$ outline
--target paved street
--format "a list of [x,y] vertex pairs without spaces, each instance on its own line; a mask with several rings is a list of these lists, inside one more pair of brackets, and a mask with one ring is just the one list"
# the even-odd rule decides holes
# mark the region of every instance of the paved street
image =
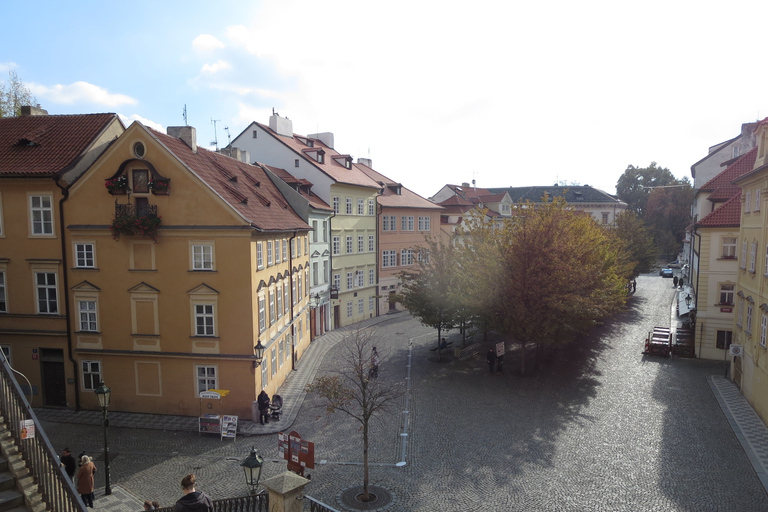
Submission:
[[[753,511],[768,510],[768,497],[707,382],[707,375],[723,375],[723,363],[641,356],[642,342],[653,325],[669,325],[673,292],[671,280],[649,275],[638,278],[637,294],[630,299],[628,310],[595,331],[591,338],[544,361],[534,376],[520,377],[515,353],[506,355],[504,375],[489,375],[484,356],[490,344],[479,342],[471,345],[458,360],[451,354],[437,363],[432,332],[404,314],[393,315],[378,325],[381,365],[380,378],[387,384],[405,383],[410,370],[408,413],[398,410],[376,422],[373,430],[371,483],[391,490],[395,501],[387,510],[418,511],[528,510],[545,511]],[[179,495],[178,481],[190,470],[198,475],[199,488],[217,499],[246,493],[240,463],[253,444],[266,459],[265,479],[285,470],[284,462],[270,462],[277,457],[276,434],[238,438],[232,442],[185,432],[119,428],[110,428],[112,480],[123,506],[112,497],[110,510],[140,510],[140,500],[151,498],[169,506]],[[337,496],[344,488],[362,484],[360,429],[342,414],[327,415],[319,399],[307,396],[292,428],[315,443],[317,465],[306,493],[338,509]],[[76,454],[83,449],[96,456],[100,470],[103,445],[100,426],[44,422],[45,429],[57,449],[68,443]],[[318,373],[331,370],[343,349],[340,343],[325,355]],[[458,332],[445,337],[460,344]],[[103,486],[103,470],[97,476],[97,485]]]

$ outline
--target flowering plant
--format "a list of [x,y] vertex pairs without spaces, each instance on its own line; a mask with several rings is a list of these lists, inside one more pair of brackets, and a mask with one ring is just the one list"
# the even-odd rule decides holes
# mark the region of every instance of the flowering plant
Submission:
[[149,189],[155,192],[167,192],[170,187],[169,180],[165,179],[166,180],[160,179],[153,179],[148,182]]
[[148,237],[154,241],[157,241],[158,230],[161,223],[161,216],[143,216],[139,217],[128,215],[117,215],[113,218],[110,229],[113,239],[118,240],[121,235],[132,236],[141,236]]
[[128,186],[128,180],[126,175],[122,174],[114,178],[105,180],[105,186],[109,192],[122,192],[126,190]]

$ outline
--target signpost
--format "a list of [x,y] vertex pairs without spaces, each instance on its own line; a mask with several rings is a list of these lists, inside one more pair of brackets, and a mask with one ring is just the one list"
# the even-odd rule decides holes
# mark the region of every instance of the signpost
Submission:
[[278,435],[278,448],[280,456],[288,461],[287,469],[304,477],[304,468],[314,469],[314,443],[303,440],[296,430],[287,435],[281,431]]

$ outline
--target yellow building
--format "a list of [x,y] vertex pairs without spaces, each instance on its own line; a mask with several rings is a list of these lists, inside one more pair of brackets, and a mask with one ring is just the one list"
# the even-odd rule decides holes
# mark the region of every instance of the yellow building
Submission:
[[72,261],[69,250],[63,252],[66,218],[62,215],[67,208],[69,187],[125,128],[115,114],[67,115],[50,116],[43,110],[24,106],[22,117],[0,118],[0,346],[11,364],[29,380],[19,379],[34,406],[77,406],[76,381],[77,363],[72,352],[67,330],[66,301],[68,288],[65,271]]
[[734,358],[731,374],[744,395],[764,422],[768,422],[768,266],[768,218],[763,198],[768,187],[768,118],[758,123],[756,131],[758,146],[753,170],[733,181],[741,189],[741,224],[737,249],[739,257],[733,344],[741,346],[742,355]]
[[[263,388],[272,396],[309,343],[308,298],[308,225],[294,212],[261,168],[197,147],[194,127],[168,127],[168,136],[134,122],[73,187],[68,205],[66,249],[73,261],[68,270],[72,316],[71,328],[82,403],[87,408],[97,407],[93,390],[102,378],[112,390],[112,410],[192,416],[210,412],[250,417],[252,403]],[[221,401],[201,400],[199,393],[211,389],[231,390]],[[255,346],[265,347],[262,364],[256,366]]]

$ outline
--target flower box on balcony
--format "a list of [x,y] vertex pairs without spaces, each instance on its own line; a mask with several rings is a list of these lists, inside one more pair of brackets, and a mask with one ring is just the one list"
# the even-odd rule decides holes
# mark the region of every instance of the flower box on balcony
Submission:
[[129,215],[116,215],[113,219],[110,228],[112,235],[115,240],[119,240],[121,235],[130,236],[138,236],[147,237],[157,242],[158,229],[161,223],[161,217],[154,215],[139,216]]
[[149,188],[153,194],[158,195],[168,195],[170,190],[170,179],[154,179],[149,181]]
[[124,195],[127,193],[128,185],[128,180],[126,175],[122,174],[118,176],[110,179],[105,180],[105,186],[109,193],[113,195]]

